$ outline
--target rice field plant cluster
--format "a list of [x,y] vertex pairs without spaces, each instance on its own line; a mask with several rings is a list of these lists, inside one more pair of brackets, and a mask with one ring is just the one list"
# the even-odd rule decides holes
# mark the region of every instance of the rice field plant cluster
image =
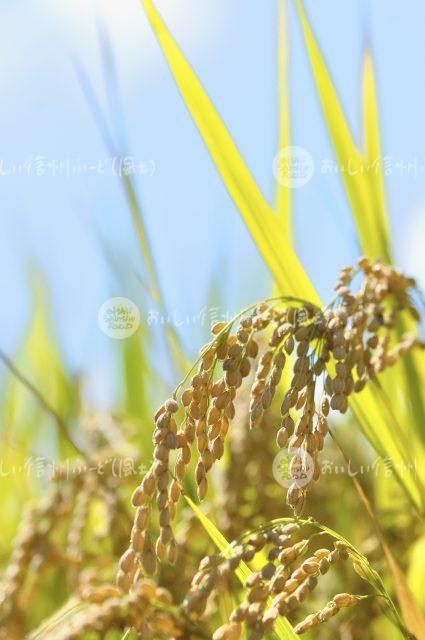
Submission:
[[[0,352],[15,384],[3,396],[2,455],[16,465],[18,447],[30,455],[46,422],[54,426],[59,464],[49,480],[30,482],[0,473],[0,485],[8,517],[0,543],[0,640],[276,640],[292,640],[302,635],[310,640],[425,640],[425,526],[425,434],[423,296],[414,279],[394,267],[382,176],[363,171],[379,150],[379,132],[372,61],[366,56],[364,68],[364,152],[356,146],[301,1],[295,2],[310,65],[337,160],[342,166],[351,160],[359,170],[357,178],[342,177],[363,255],[354,266],[343,267],[326,304],[321,301],[295,250],[291,230],[290,191],[276,185],[276,212],[264,199],[214,107],[151,0],[141,3],[183,98],[218,171],[273,280],[275,294],[240,311],[233,319],[216,323],[193,365],[173,327],[164,327],[164,337],[175,372],[174,393],[157,372],[150,336],[140,332],[119,344],[118,353],[122,399],[102,414],[86,406],[77,382],[66,375],[42,310],[36,309],[34,327],[23,347],[25,358],[15,361]],[[165,314],[166,307],[133,177],[125,175],[121,183],[140,248],[150,296]],[[280,145],[290,145],[289,107],[280,91]],[[100,130],[107,131],[99,104],[94,108]],[[283,476],[275,463],[282,456],[289,462]]]
[[[42,585],[49,582],[53,568],[63,585],[61,593],[78,592],[81,587],[103,571],[120,551],[125,543],[129,519],[123,501],[118,492],[119,486],[110,464],[109,450],[100,447],[95,458],[91,458],[90,467],[87,461],[80,461],[81,467],[77,467],[70,473],[68,464],[60,465],[39,500],[32,501],[24,507],[10,557],[1,582],[0,593],[0,637],[25,637],[25,612]],[[99,530],[93,530],[91,523],[95,512],[101,513],[103,522]],[[124,476],[118,481],[122,489],[129,483],[130,477]],[[100,463],[103,474],[96,473]]]
[[[130,547],[121,560],[117,583],[125,590],[130,587],[141,565],[146,574],[155,573],[156,561],[167,553],[172,564],[176,556],[176,544],[171,525],[176,513],[183,481],[195,447],[198,457],[194,473],[199,501],[205,499],[208,487],[207,476],[216,461],[222,458],[229,427],[235,416],[235,400],[244,380],[252,374],[249,414],[250,429],[260,428],[264,412],[269,409],[280,383],[287,358],[294,355],[289,383],[281,404],[281,419],[276,432],[277,445],[296,452],[291,463],[297,477],[310,471],[303,468],[311,458],[313,466],[308,484],[302,485],[295,480],[289,487],[286,500],[297,516],[302,515],[308,489],[319,477],[320,468],[317,459],[328,431],[329,409],[344,413],[348,410],[348,396],[363,389],[366,383],[415,346],[423,346],[416,334],[403,334],[399,339],[395,329],[401,314],[406,313],[418,320],[418,313],[410,295],[415,280],[405,277],[393,268],[361,258],[358,269],[364,277],[354,294],[349,287],[358,270],[350,267],[342,268],[336,288],[336,299],[324,310],[299,299],[296,306],[283,299],[261,303],[229,323],[219,323],[213,327],[214,339],[202,349],[197,370],[186,390],[183,383],[155,414],[154,463],[133,495],[132,502],[137,509],[132,530]],[[151,540],[149,528],[154,500],[158,511],[159,533],[154,546]],[[180,396],[185,414],[179,426],[176,418]],[[316,398],[322,375],[324,379],[322,398]],[[174,466],[169,465],[172,451],[178,452]],[[272,335],[262,340],[265,329]],[[334,373],[325,373],[328,366]],[[261,339],[265,348],[260,351]]]
[[[379,381],[379,375],[413,349],[424,348],[412,324],[408,334],[397,330],[408,319],[418,323],[415,281],[383,263],[360,258],[356,267],[343,267],[336,285],[334,299],[324,309],[300,299],[277,296],[243,311],[230,321],[212,326],[212,340],[200,349],[200,356],[173,394],[156,412],[152,429],[153,463],[134,490],[134,475],[115,476],[111,464],[115,448],[108,439],[112,430],[124,433],[129,427],[108,416],[82,415],[88,464],[103,461],[101,475],[86,466],[72,476],[59,467],[43,498],[25,507],[1,586],[0,612],[2,637],[35,639],[105,637],[114,632],[145,638],[210,638],[220,640],[269,638],[279,630],[279,621],[292,619],[292,637],[323,627],[341,612],[375,603],[405,638],[412,638],[384,585],[367,561],[350,543],[311,520],[300,520],[303,511],[310,511],[306,496],[320,479],[319,455],[323,450],[333,412],[346,414],[349,395]],[[241,456],[241,440],[232,440],[232,431],[244,433],[242,455],[246,465],[251,457],[270,472],[276,452],[285,447],[294,456],[289,468],[290,485],[285,499],[294,517],[278,520],[285,508],[282,488],[277,483],[269,505],[260,504],[236,525],[231,514],[244,510],[244,490],[224,461],[225,453]],[[345,560],[366,584],[361,592],[339,591],[311,612],[305,612],[324,575]],[[226,497],[234,481],[232,511],[228,516],[234,541],[211,554],[209,536],[215,541],[215,526],[199,520],[186,491],[195,492],[213,518],[216,508],[226,509]],[[25,611],[38,591],[42,591],[53,567],[64,583],[62,607],[39,620],[35,629],[28,629]],[[222,625],[216,620],[220,602],[225,592],[234,604]],[[263,432],[270,446],[262,449],[263,461],[249,438]],[[208,485],[215,466],[221,467],[223,494]],[[307,483],[299,483],[300,469],[310,474]],[[132,464],[140,462],[137,450],[132,449]],[[305,452],[313,462],[313,470],[306,467]],[[132,520],[129,493],[136,512]],[[327,537],[330,547],[319,544]]]
[[[346,413],[348,396],[377,381],[379,374],[413,348],[424,348],[416,333],[401,334],[396,330],[403,316],[420,320],[414,301],[415,282],[386,265],[361,258],[356,268],[342,268],[333,300],[324,310],[306,301],[277,297],[258,304],[236,316],[232,321],[214,325],[212,341],[202,348],[199,359],[173,395],[156,412],[153,433],[153,463],[130,499],[136,510],[133,525],[125,497],[132,479],[116,479],[107,463],[102,476],[87,469],[71,477],[58,471],[47,496],[24,511],[2,586],[0,606],[6,637],[22,637],[22,604],[31,600],[31,593],[43,584],[43,575],[52,563],[66,572],[70,603],[27,637],[54,637],[72,640],[93,632],[102,637],[110,629],[133,630],[141,637],[211,637],[224,640],[243,637],[245,625],[250,640],[269,636],[279,618],[296,614],[317,587],[319,578],[340,560],[347,559],[364,579],[356,550],[338,539],[331,548],[310,549],[322,532],[301,539],[299,535],[310,522],[297,520],[306,507],[305,495],[320,478],[318,457],[323,448],[332,411]],[[199,501],[208,498],[208,475],[224,453],[233,428],[249,432],[260,432],[267,421],[273,427],[265,433],[276,440],[275,450],[287,447],[294,452],[286,501],[294,513],[293,521],[281,525],[263,519],[259,532],[249,531],[250,517],[226,552],[203,556],[196,571],[196,558],[208,549],[208,543],[182,557],[193,534],[206,536],[189,521],[180,550],[172,528],[173,520],[181,526],[187,516],[179,507],[189,473]],[[323,607],[297,623],[292,633],[299,635],[327,622],[341,611],[371,599],[372,595],[343,592],[335,594]],[[227,588],[232,593],[232,578],[243,564],[245,597],[229,614],[229,621],[214,630],[215,602]],[[175,604],[172,591],[176,584],[171,570],[168,577],[170,590],[146,577],[155,574],[168,583],[161,566],[180,562],[192,564],[180,589],[187,593]],[[102,507],[107,548],[92,554],[86,537],[91,512]],[[93,418],[85,421],[91,459],[107,460],[111,450],[104,443]],[[377,597],[384,598],[389,614],[405,636],[410,638],[389,595],[379,585]],[[303,452],[308,453],[314,465],[307,484],[299,484],[300,470],[305,463]],[[270,470],[274,457],[273,447],[265,453]],[[275,503],[276,516],[284,506],[282,498]],[[115,587],[111,578],[117,562],[119,568]],[[256,459],[255,447],[244,454]],[[213,497],[209,508],[213,511],[218,497]],[[123,553],[131,529],[130,547]],[[152,521],[154,504],[157,512],[156,522]],[[260,567],[251,572],[247,565]],[[289,375],[282,379],[285,366]],[[280,412],[273,407],[277,400]]]

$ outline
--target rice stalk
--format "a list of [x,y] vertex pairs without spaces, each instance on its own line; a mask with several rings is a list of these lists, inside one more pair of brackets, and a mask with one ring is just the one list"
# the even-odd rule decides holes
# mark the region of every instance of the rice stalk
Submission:
[[[177,546],[172,527],[188,466],[195,449],[197,460],[194,473],[199,500],[204,500],[208,490],[207,474],[224,453],[224,443],[235,414],[235,401],[245,380],[254,371],[249,408],[251,429],[260,428],[264,414],[269,410],[280,383],[287,356],[296,352],[289,389],[284,393],[281,405],[281,421],[276,434],[277,445],[293,454],[290,470],[291,483],[287,492],[287,502],[298,518],[305,510],[307,493],[320,478],[318,458],[328,431],[328,416],[331,409],[344,414],[348,408],[348,396],[361,390],[412,348],[423,346],[414,334],[405,335],[399,342],[396,328],[399,314],[406,313],[419,318],[409,292],[416,283],[390,267],[361,258],[357,268],[343,267],[336,288],[336,297],[324,310],[306,301],[280,297],[260,303],[242,312],[229,322],[219,323],[212,328],[213,340],[201,349],[200,357],[170,398],[156,412],[153,439],[155,445],[153,465],[133,494],[132,505],[137,508],[129,548],[120,560],[117,584],[126,592],[141,573],[155,574],[158,561],[166,557],[172,565],[177,558]],[[151,539],[153,509],[155,501],[159,533],[154,546]],[[264,331],[269,336],[264,351],[260,354],[259,339]],[[352,289],[353,281],[360,272],[363,278],[356,293]],[[316,387],[323,377],[323,394],[317,399]],[[225,544],[224,537],[214,531],[218,546]],[[185,415],[178,425],[178,416],[182,409]],[[266,626],[273,626],[276,618],[272,616]],[[338,603],[334,603],[330,609],[338,611]],[[174,470],[170,467],[173,453]]]
[[[302,27],[306,47],[324,117],[339,165],[345,168],[341,174],[350,208],[357,229],[359,244],[367,257],[379,257],[390,262],[392,257],[389,223],[385,200],[383,156],[380,143],[377,93],[370,47],[366,48],[364,56],[363,77],[363,96],[364,150],[360,150],[355,142],[351,133],[329,71],[326,65],[303,7],[302,0],[297,0],[297,7]],[[403,363],[404,374],[401,378],[404,386],[403,398],[408,400],[408,408],[414,419],[407,422],[412,424],[412,436],[419,435],[423,443],[425,436],[425,397],[417,381],[425,371],[425,358],[407,356]],[[403,419],[406,414],[406,406],[398,401],[396,391],[399,385],[396,374],[386,376],[387,387],[394,396],[394,403]],[[408,323],[400,327],[400,332],[408,330]]]
[[[187,107],[204,140],[221,177],[246,225],[258,249],[270,271],[280,292],[310,300],[313,304],[320,304],[313,287],[290,244],[282,235],[278,219],[264,199],[247,168],[232,139],[199,81],[170,34],[151,0],[142,0],[142,4]],[[385,420],[385,407],[367,386],[362,395],[362,402],[353,397],[350,402],[364,434],[375,448],[378,454],[393,459],[395,466],[403,461],[403,456],[410,453],[401,450],[399,444],[394,441],[392,432]],[[423,498],[416,484],[409,478],[402,478],[399,473],[397,478],[414,506],[420,512],[423,508]],[[345,142],[349,141],[346,130],[342,128],[345,138]],[[337,122],[341,121],[342,115],[339,111]]]

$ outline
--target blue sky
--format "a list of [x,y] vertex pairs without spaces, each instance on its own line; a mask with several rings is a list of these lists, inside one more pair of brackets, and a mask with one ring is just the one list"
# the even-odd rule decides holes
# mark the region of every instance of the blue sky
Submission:
[[[99,24],[108,34],[116,60],[123,118],[112,112],[111,124],[126,135],[130,155],[148,170],[136,180],[167,303],[179,319],[198,314],[207,305],[212,286],[219,291],[222,310],[231,312],[269,294],[269,278],[224,188],[179,95],[137,0],[1,0],[0,48],[1,122],[0,185],[2,200],[0,247],[1,293],[0,346],[11,354],[21,339],[30,318],[29,274],[38,266],[46,278],[50,293],[54,326],[70,369],[96,371],[110,354],[111,342],[98,330],[97,315],[100,305],[112,295],[127,296],[139,302],[144,298],[138,277],[143,271],[128,212],[101,137],[94,124],[75,72],[76,63],[84,66],[104,106],[107,102],[99,43]],[[360,140],[360,81],[362,53],[366,39],[370,40],[376,67],[384,154],[392,159],[392,172],[386,182],[397,261],[424,280],[425,186],[423,175],[396,166],[399,162],[425,164],[425,90],[422,81],[424,4],[419,0],[392,2],[306,0],[305,6],[333,76],[353,131]],[[276,3],[257,0],[158,0],[156,4],[217,108],[265,196],[272,200],[274,187],[272,165],[276,149]],[[304,50],[298,20],[291,5],[288,23],[290,55],[290,94],[293,143],[308,149],[317,167],[311,182],[294,193],[294,216],[298,254],[325,300],[340,265],[356,259],[354,233],[339,177],[320,174],[321,161],[333,158]],[[193,323],[180,329],[188,349],[195,350],[204,331]],[[104,258],[99,237],[112,253],[125,278],[116,278]]]

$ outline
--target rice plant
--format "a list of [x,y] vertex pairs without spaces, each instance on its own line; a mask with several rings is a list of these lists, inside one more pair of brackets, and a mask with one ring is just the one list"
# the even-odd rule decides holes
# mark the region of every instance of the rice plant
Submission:
[[[2,455],[10,464],[23,466],[22,452],[31,451],[31,430],[49,423],[57,440],[53,449],[51,480],[39,489],[12,477],[0,477],[3,499],[10,502],[1,559],[4,570],[0,584],[0,638],[37,640],[114,639],[190,640],[287,639],[302,635],[319,640],[425,639],[423,584],[424,516],[424,390],[423,296],[413,274],[405,274],[394,265],[382,175],[360,171],[361,180],[343,174],[343,183],[363,254],[353,266],[341,266],[333,292],[322,302],[295,251],[291,222],[291,193],[278,184],[274,208],[265,200],[223,122],[151,0],[142,0],[142,5],[184,101],[220,175],[271,276],[270,291],[230,319],[215,323],[193,363],[174,329],[166,325],[163,336],[173,367],[174,385],[163,382],[145,337],[138,333],[121,342],[119,373],[127,402],[102,413],[84,405],[77,382],[68,375],[50,335],[43,287],[37,283],[33,326],[22,348],[26,358],[0,356],[10,376],[3,396],[4,416],[21,416],[20,446],[16,449],[8,420],[2,431]],[[335,155],[342,164],[350,158],[363,170],[379,151],[379,125],[371,53],[365,55],[363,93],[365,108],[364,151],[357,148],[301,0],[296,5],[313,77]],[[164,312],[167,308],[151,247],[146,221],[131,177],[123,176],[122,185],[140,251],[149,295]],[[280,146],[289,144],[290,120],[285,93],[286,67],[280,64]],[[99,130],[105,130],[102,112],[83,69],[78,74]]]

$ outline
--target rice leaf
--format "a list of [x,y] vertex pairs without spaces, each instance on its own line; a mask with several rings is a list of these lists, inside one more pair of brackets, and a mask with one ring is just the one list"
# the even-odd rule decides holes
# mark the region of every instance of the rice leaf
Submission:
[[[386,557],[388,565],[391,571],[397,596],[404,619],[406,625],[418,640],[425,640],[425,619],[402,571],[392,552],[390,544],[387,541],[374,508],[357,477],[352,474],[352,480],[363,504],[374,526],[377,535],[380,541]],[[331,436],[344,459],[349,465],[349,458],[333,433],[331,431]]]
[[413,545],[410,550],[409,565],[407,576],[408,583],[411,589],[421,606],[422,609],[425,613],[425,592],[423,588],[423,577],[425,574],[425,535],[422,535]]
[[[363,106],[364,140],[367,168],[366,175],[369,180],[370,197],[373,204],[373,215],[385,238],[388,254],[391,256],[389,224],[385,199],[384,172],[384,157],[381,149],[378,104],[375,77],[371,52],[368,46],[364,52],[363,73]],[[425,358],[422,352],[418,354],[408,354],[400,365],[400,373],[394,368],[386,377],[387,382],[386,388],[393,398],[394,392],[401,383],[404,388],[404,397],[408,399],[408,407],[402,406],[398,409],[404,421],[411,425],[425,443],[425,398],[423,390],[418,382],[421,378],[421,374],[425,374]],[[401,326],[400,333],[409,330],[410,326]],[[412,411],[413,421],[408,411]],[[375,251],[379,251],[378,245]]]
[[146,13],[171,70],[175,81],[189,111],[200,132],[217,169],[226,187],[255,242],[262,256],[268,265],[275,280],[279,287],[289,294],[293,294],[295,290],[304,291],[304,295],[314,302],[318,300],[317,293],[301,266],[299,260],[282,233],[280,222],[264,198],[254,180],[224,124],[196,76],[167,29],[163,21],[151,0],[141,0]]
[[[358,232],[360,244],[364,253],[369,256],[383,258],[390,262],[390,256],[388,244],[388,235],[383,222],[382,209],[380,215],[375,215],[375,203],[370,186],[370,171],[366,161],[352,137],[340,102],[328,70],[304,10],[302,0],[297,0],[297,6],[309,60],[316,85],[324,117],[338,162],[345,170],[341,173],[347,195]],[[373,126],[376,115],[376,106],[371,104],[374,94],[371,89],[372,76],[370,64],[367,68],[367,88],[366,95],[369,126],[367,127],[369,150],[374,151],[378,141],[377,136],[371,137],[369,128]]]
[[[229,557],[229,543],[213,523],[191,499],[187,494],[184,494],[184,498],[199,520],[211,539],[220,551],[225,557]],[[251,573],[249,567],[243,562],[241,562],[236,572],[237,577],[243,585]]]
[[[390,238],[388,217],[386,211],[386,204],[385,200],[383,156],[381,151],[379,117],[375,77],[372,58],[370,49],[367,48],[364,55],[363,72],[363,116],[365,149],[367,170],[366,174],[369,179],[370,185],[371,197],[373,204],[373,215],[380,230],[381,238],[390,256]],[[379,245],[375,248],[379,252]]]
[[152,439],[151,413],[152,407],[152,387],[156,389],[161,386],[161,381],[154,371],[148,365],[148,358],[144,337],[139,329],[135,334],[122,342],[119,353],[123,375],[122,388],[121,392],[124,415],[129,417],[137,426],[137,446],[140,451],[143,460],[150,460],[153,446]]
[[404,574],[391,552],[389,545],[385,544],[384,548],[388,563],[389,563],[395,584],[397,595],[406,624],[409,629],[418,640],[425,640],[425,618],[416,601],[411,590]]
[[408,446],[403,446],[394,429],[394,423],[395,417],[388,400],[374,388],[366,386],[362,392],[351,398],[349,403],[359,423],[360,428],[375,450],[382,459],[391,462],[393,474],[396,478],[415,508],[421,513],[424,509],[424,495],[421,477],[415,477],[415,463],[412,448]]

